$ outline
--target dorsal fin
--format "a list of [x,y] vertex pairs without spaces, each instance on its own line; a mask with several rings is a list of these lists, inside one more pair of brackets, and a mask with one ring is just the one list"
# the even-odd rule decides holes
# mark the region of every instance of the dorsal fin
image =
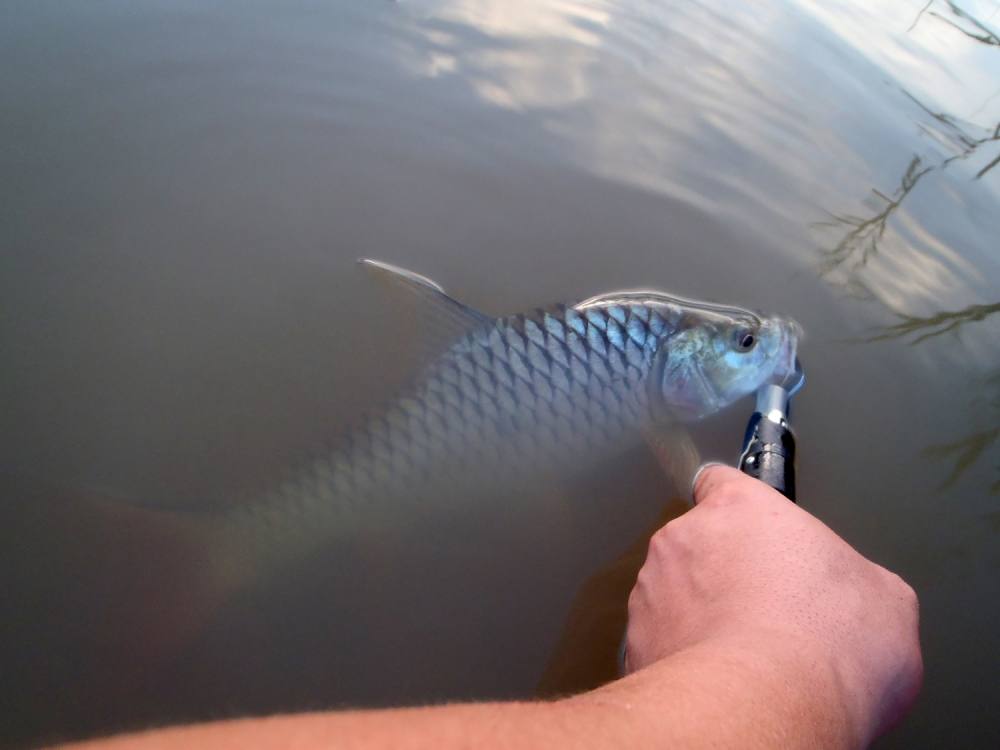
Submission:
[[443,295],[447,296],[445,290],[437,283],[425,276],[401,267],[378,260],[367,258],[362,258],[357,262],[372,269],[377,272],[382,272],[396,279],[399,283],[421,285],[436,291]]
[[363,258],[358,261],[368,270],[397,288],[407,293],[418,308],[418,313],[433,329],[433,338],[438,343],[451,343],[460,336],[474,329],[491,323],[490,317],[456,300],[447,294],[441,286],[427,277],[412,271],[378,260]]

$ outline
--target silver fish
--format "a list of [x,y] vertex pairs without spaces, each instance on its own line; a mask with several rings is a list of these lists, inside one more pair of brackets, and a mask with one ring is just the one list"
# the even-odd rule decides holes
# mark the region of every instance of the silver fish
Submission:
[[479,484],[587,463],[651,425],[692,421],[714,413],[770,381],[781,379],[793,367],[801,328],[786,318],[760,315],[741,308],[706,303],[646,290],[605,293],[572,305],[555,305],[528,313],[490,318],[449,297],[436,283],[422,276],[382,262],[362,260],[366,267],[415,295],[423,309],[432,311],[430,321],[455,335],[454,342],[422,372],[410,392],[353,432],[341,448],[311,463],[271,495],[240,510],[229,522],[249,533],[266,526],[268,536],[281,548],[298,552],[329,540],[330,530],[361,521],[374,528],[399,511],[398,503],[414,499],[428,481],[452,489],[465,478]]
[[[340,650],[362,652],[398,642],[396,619],[410,615],[414,609],[392,597],[408,586],[427,587],[436,621],[426,627],[454,634],[447,607],[471,603],[441,596],[451,585],[433,578],[443,572],[491,581],[517,568],[496,549],[512,540],[512,551],[533,532],[542,541],[574,531],[545,524],[571,519],[576,509],[563,506],[563,480],[620,451],[648,427],[692,421],[712,414],[792,367],[800,329],[789,320],[674,297],[655,291],[616,292],[518,315],[490,318],[454,301],[429,279],[370,261],[364,266],[407,293],[427,315],[419,321],[421,331],[435,326],[440,351],[417,376],[405,395],[355,429],[345,443],[296,471],[280,490],[216,513],[175,512],[101,497],[48,502],[42,515],[56,545],[73,539],[68,559],[79,563],[70,577],[56,570],[58,592],[97,592],[87,597],[88,617],[74,627],[71,641],[87,643],[123,690],[189,661],[202,647],[187,651],[219,614],[221,627],[209,630],[208,645],[240,628],[244,616],[285,615],[269,597],[298,571],[318,578],[333,607],[316,613],[320,621],[345,620],[332,639]],[[85,685],[93,659],[65,658],[71,679]],[[519,535],[482,533],[482,523],[513,522]],[[543,575],[537,581],[547,597],[555,594]],[[567,536],[553,543],[553,552],[571,545]],[[554,497],[552,514],[535,505]],[[299,566],[317,552],[320,565]],[[299,636],[296,626],[285,637],[286,646]],[[440,562],[434,539],[445,542]],[[48,493],[24,494],[42,501]],[[480,542],[484,556],[474,559]]]

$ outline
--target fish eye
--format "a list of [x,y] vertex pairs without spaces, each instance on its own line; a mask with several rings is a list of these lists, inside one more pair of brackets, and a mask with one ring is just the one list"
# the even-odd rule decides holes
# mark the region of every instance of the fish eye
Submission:
[[738,350],[744,352],[750,351],[756,345],[756,338],[752,331],[741,329],[735,333],[735,342]]

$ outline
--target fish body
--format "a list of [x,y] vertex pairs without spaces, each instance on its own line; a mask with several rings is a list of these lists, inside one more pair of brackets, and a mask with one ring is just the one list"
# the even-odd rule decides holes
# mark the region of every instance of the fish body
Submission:
[[646,395],[643,385],[655,358],[659,336],[669,328],[665,319],[641,307],[581,312],[562,305],[530,314],[498,318],[467,333],[424,370],[409,393],[351,433],[342,449],[314,464],[311,481],[297,478],[297,494],[311,486],[310,494],[331,500],[336,496],[361,505],[413,487],[413,479],[447,466],[452,473],[475,469],[480,473],[558,464],[572,459],[585,445],[611,442],[642,420]]
[[523,314],[489,318],[452,299],[428,278],[371,260],[366,265],[411,292],[425,310],[431,310],[430,322],[458,332],[451,344],[425,368],[408,392],[353,431],[337,449],[302,468],[275,492],[238,510],[231,520],[245,531],[265,526],[272,543],[299,551],[329,539],[333,529],[348,529],[357,521],[376,526],[417,498],[422,506],[434,494],[452,496],[455,488],[504,482],[587,463],[615,451],[630,437],[655,424],[674,424],[710,415],[792,368],[799,331],[795,323],[779,317],[762,317],[744,309],[697,302],[654,291],[612,292],[572,305],[560,304]]
[[[416,303],[422,329],[439,331],[434,354],[399,398],[358,425],[337,447],[297,469],[278,489],[214,513],[159,510],[105,498],[44,501],[50,493],[15,488],[15,494],[31,498],[29,524],[54,530],[51,545],[64,547],[75,570],[69,578],[53,567],[51,588],[72,603],[85,593],[86,617],[74,622],[71,639],[49,637],[58,627],[33,633],[67,670],[59,684],[85,685],[99,696],[112,682],[121,695],[148,692],[148,681],[192,661],[190,650],[213,620],[226,625],[206,632],[241,642],[285,606],[271,597],[284,587],[301,594],[296,574],[319,578],[303,590],[328,592],[345,625],[328,636],[350,654],[404,644],[401,659],[414,653],[403,618],[414,616],[412,601],[456,587],[477,561],[500,577],[486,578],[504,587],[516,566],[501,559],[532,534],[539,544],[571,531],[575,507],[562,505],[562,479],[581,477],[596,463],[627,449],[646,428],[699,420],[770,381],[779,381],[793,364],[799,329],[791,321],[645,291],[617,292],[521,314],[490,318],[452,299],[430,280],[383,264],[366,264]],[[476,605],[456,594],[457,600],[438,610],[427,626],[448,635],[449,606]],[[483,533],[483,522],[517,523],[519,535]],[[299,638],[302,614],[291,608],[285,642]],[[554,486],[560,504],[551,514],[536,506]],[[319,605],[306,619],[330,617],[330,609]],[[65,644],[85,643],[94,661]],[[50,607],[38,611],[33,621],[46,622]],[[22,609],[36,606],[33,588]],[[553,551],[567,546],[565,538],[552,545]],[[242,627],[248,615],[255,627]]]

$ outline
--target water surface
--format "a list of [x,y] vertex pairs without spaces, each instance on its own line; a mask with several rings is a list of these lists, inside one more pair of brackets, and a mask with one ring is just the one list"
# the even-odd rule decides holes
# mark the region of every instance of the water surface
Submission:
[[[3,500],[3,743],[16,746],[159,722],[333,706],[517,696],[579,688],[601,676],[629,578],[614,561],[655,524],[678,493],[642,446],[529,497],[507,498],[500,488],[438,497],[432,523],[312,554],[280,578],[223,603],[195,599],[199,564],[150,508],[191,515],[253,497],[396,390],[414,370],[420,337],[358,273],[354,259],[368,255],[419,270],[477,308],[497,315],[622,287],[647,286],[790,314],[804,325],[808,386],[796,404],[801,502],[869,556],[902,574],[920,592],[928,682],[917,710],[882,747],[996,747],[997,563],[1000,172],[1000,12],[994,2],[797,3],[534,2],[481,0],[75,3],[7,2],[0,12],[0,162],[3,168],[0,314]],[[747,408],[714,419],[698,433],[703,453],[733,460]]]

